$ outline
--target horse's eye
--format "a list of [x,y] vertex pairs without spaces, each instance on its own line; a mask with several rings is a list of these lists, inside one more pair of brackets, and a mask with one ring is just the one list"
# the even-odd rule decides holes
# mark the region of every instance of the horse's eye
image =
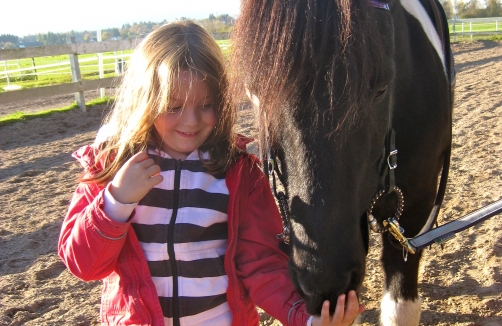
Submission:
[[379,90],[375,93],[375,99],[379,98],[380,97],[387,92],[387,86],[385,86],[385,87]]
[[374,99],[376,99],[380,97],[385,94],[387,90],[387,86],[385,86],[385,87],[377,91],[374,97]]

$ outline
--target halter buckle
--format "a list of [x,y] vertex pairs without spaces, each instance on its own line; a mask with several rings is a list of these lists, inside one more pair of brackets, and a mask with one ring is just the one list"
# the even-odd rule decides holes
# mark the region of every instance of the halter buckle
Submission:
[[392,217],[382,222],[384,226],[394,237],[409,253],[414,254],[416,253],[409,243],[407,238],[404,235],[404,230],[399,224],[397,220]]
[[391,218],[397,222],[403,212],[404,208],[404,197],[401,189],[395,186],[388,190],[381,190],[373,197],[372,203],[367,211],[367,217],[369,225],[372,231],[376,233],[383,233],[389,229],[385,226],[386,221],[383,221],[383,226],[379,223],[372,213],[373,213],[373,209],[378,200],[384,195],[392,192],[396,194],[398,201],[398,203],[395,215]]
[[[390,170],[393,170],[397,168],[397,155],[398,151],[399,150],[395,149],[391,151],[387,157],[387,163],[389,167]],[[392,161],[392,163],[391,164],[391,160],[394,156],[395,157]]]
[[269,157],[267,161],[267,168],[269,176],[272,176],[274,172],[275,167],[275,163],[273,159],[269,156]]
[[288,227],[284,226],[282,232],[282,233],[276,235],[276,238],[280,240],[283,240],[285,244],[289,244],[290,242],[290,231]]

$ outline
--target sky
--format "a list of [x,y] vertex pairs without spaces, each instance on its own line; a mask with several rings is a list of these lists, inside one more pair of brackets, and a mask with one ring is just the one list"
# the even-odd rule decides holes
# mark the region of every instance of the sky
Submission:
[[207,18],[211,13],[215,15],[226,14],[237,17],[240,7],[240,0],[114,0],[87,0],[83,1],[53,0],[2,0],[0,7],[1,12],[0,27],[0,34],[11,34],[21,37],[26,35],[51,32],[60,33],[72,30],[77,31],[105,29],[115,27],[120,28],[123,24],[144,21],[160,22],[164,20],[170,21],[183,17],[198,19]]

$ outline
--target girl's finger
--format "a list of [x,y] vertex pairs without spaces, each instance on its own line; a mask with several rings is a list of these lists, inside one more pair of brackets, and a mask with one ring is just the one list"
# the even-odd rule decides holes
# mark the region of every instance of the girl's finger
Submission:
[[129,162],[133,162],[136,163],[141,162],[149,158],[147,153],[145,152],[147,151],[140,151],[132,156],[129,160]]
[[329,308],[330,304],[328,300],[327,300],[323,302],[320,319],[321,325],[329,325],[330,319]]
[[350,318],[354,317],[354,319],[358,312],[359,306],[356,293],[356,292],[352,290],[348,292],[348,296],[347,305],[345,314]]
[[163,176],[159,174],[154,176],[153,176],[150,178],[149,178],[148,182],[151,187],[152,188],[157,185],[161,183],[163,180]]
[[330,320],[329,309],[329,305],[330,305],[328,300],[324,301],[322,306],[321,313],[319,321],[320,325],[329,325]]
[[337,300],[337,304],[335,310],[332,321],[332,325],[337,325],[341,323],[344,318],[345,310],[345,298],[346,298],[345,294],[343,294],[339,296]]
[[156,162],[151,158],[149,158],[148,156],[143,160],[138,162],[139,166],[146,169],[147,168],[151,166],[156,165]]
[[146,174],[150,177],[156,176],[156,175],[160,174],[161,170],[159,166],[157,165],[152,165],[145,169]]

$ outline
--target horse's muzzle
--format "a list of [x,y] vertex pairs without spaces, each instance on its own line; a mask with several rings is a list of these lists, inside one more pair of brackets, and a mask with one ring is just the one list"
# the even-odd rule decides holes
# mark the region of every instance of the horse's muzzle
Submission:
[[322,304],[325,300],[330,300],[330,313],[332,314],[336,307],[338,296],[342,294],[347,294],[350,290],[354,290],[357,292],[362,283],[364,272],[364,268],[362,274],[359,272],[344,273],[344,275],[336,278],[336,280],[329,280],[324,276],[316,276],[316,274],[298,270],[293,267],[289,269],[293,281],[297,289],[305,301],[308,313],[314,315],[320,315]]

